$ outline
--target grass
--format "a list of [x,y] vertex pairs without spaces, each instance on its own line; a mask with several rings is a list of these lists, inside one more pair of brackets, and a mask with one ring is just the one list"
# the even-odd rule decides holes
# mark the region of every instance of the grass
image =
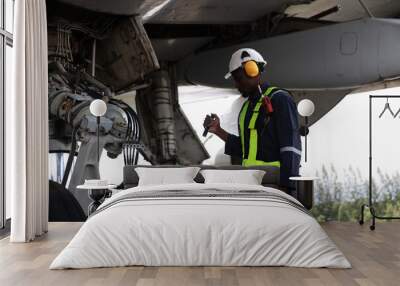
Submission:
[[[368,180],[363,178],[358,170],[356,170],[350,166],[345,173],[346,174],[343,180],[339,180],[337,172],[332,165],[329,167],[323,166],[321,171],[316,174],[321,179],[316,181],[314,191],[314,204],[312,213],[319,222],[334,221],[358,221],[360,213],[360,206],[368,201]],[[372,197],[377,215],[394,216],[400,216],[400,175],[398,172],[392,175],[383,173],[379,168],[377,170],[378,180],[374,179],[372,182]],[[366,210],[365,215],[366,220],[370,219],[370,214]]]

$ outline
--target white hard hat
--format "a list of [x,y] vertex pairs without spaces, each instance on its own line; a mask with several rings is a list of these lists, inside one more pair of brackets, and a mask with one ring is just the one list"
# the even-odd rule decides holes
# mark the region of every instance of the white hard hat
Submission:
[[249,48],[242,48],[233,53],[230,60],[229,65],[229,72],[225,75],[225,79],[227,79],[231,76],[231,72],[241,67],[243,63],[252,60],[260,64],[264,67],[267,63],[263,58],[260,53],[259,54],[256,50]]

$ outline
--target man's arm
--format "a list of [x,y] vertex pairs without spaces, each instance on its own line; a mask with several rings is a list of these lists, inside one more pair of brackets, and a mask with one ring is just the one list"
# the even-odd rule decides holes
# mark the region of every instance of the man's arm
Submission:
[[223,140],[226,144],[225,145],[225,154],[232,156],[236,156],[241,157],[242,155],[242,151],[240,138],[241,137],[230,134],[223,129],[220,125],[220,121],[219,117],[215,114],[212,114],[212,120],[207,125],[206,123],[206,119],[203,124],[204,128],[208,127],[208,132],[213,133]]
[[239,136],[231,135],[233,134],[228,134],[228,135],[225,146],[225,152],[223,152],[227,155],[234,156],[241,158],[242,158],[242,150],[241,141]]
[[[216,135],[225,142],[229,141],[228,140],[228,138],[230,134],[223,129],[224,128],[219,127],[215,132]],[[214,133],[211,131],[210,131],[210,132]]]
[[299,131],[299,126],[296,105],[291,96],[285,91],[278,91],[273,97],[273,102],[274,112],[276,112],[278,138],[280,151],[280,160],[281,164],[280,171],[280,184],[290,190],[295,188],[294,182],[290,181],[289,177],[299,175],[299,171],[301,156],[301,141]]

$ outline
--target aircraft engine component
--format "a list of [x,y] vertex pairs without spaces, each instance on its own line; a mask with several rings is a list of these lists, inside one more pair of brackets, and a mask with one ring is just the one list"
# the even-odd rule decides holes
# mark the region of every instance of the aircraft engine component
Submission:
[[170,94],[170,79],[167,71],[158,71],[152,76],[153,84],[153,94],[151,98],[155,123],[157,130],[157,138],[161,155],[161,156],[165,162],[176,163],[176,142],[175,135],[174,114],[172,106],[172,98]]
[[[139,118],[130,106],[115,95],[144,83],[144,77],[160,67],[139,16],[123,16],[100,13],[63,4],[57,1],[47,1],[48,27],[49,85],[49,116],[50,152],[59,153],[69,152],[69,156],[61,184],[66,187],[69,178],[68,189],[74,194],[85,212],[90,201],[85,192],[77,192],[76,186],[83,183],[85,179],[96,179],[100,177],[97,153],[97,127],[96,118],[90,114],[89,106],[93,99],[103,99],[107,105],[107,113],[100,118],[99,139],[100,155],[103,150],[107,151],[108,158],[116,158],[124,150],[127,143],[133,146],[133,158],[136,163],[139,151],[147,159],[145,147],[139,142],[140,136]],[[73,171],[72,165],[76,155]]]
[[98,42],[97,57],[96,65],[102,68],[96,68],[96,77],[114,90],[119,91],[129,89],[134,85],[143,82],[146,75],[160,68],[156,55],[139,16],[135,17],[124,17],[120,19],[114,24],[110,30],[110,34],[108,38]]
[[[137,117],[132,110],[127,109],[126,103],[108,96],[108,94],[112,95],[110,90],[101,83],[83,71],[70,72],[65,70],[60,62],[49,62],[49,108],[50,134],[50,152],[64,152],[71,142],[70,152],[62,183],[65,188],[70,173],[74,157],[77,150],[77,142],[80,142],[79,150],[69,183],[68,189],[75,195],[85,212],[90,201],[85,193],[76,191],[76,186],[83,183],[85,179],[94,179],[99,178],[99,163],[97,159],[97,128],[96,119],[90,112],[89,107],[93,99],[100,98],[107,102],[107,113],[100,118],[100,137],[99,144],[101,153],[104,148],[110,158],[116,158],[122,151],[124,142],[139,142],[140,132]],[[60,148],[60,143],[64,143],[64,148]]]
[[143,25],[140,16],[122,16],[96,12],[64,4],[57,1],[47,1],[49,58],[59,60],[67,70],[71,67],[78,66],[96,76],[96,80],[107,86],[112,90],[119,93],[124,90],[128,90],[133,86],[143,82],[144,77],[159,68],[159,63]]
[[202,161],[209,158],[209,155],[198,136],[180,107],[178,100],[177,88],[174,69],[170,66],[169,68],[165,67],[161,70],[152,74],[150,78],[151,84],[148,88],[139,90],[136,99],[136,104],[141,126],[142,134],[141,141],[151,150],[151,156],[148,156],[148,160],[153,164],[179,164],[183,165],[194,164],[201,164]]

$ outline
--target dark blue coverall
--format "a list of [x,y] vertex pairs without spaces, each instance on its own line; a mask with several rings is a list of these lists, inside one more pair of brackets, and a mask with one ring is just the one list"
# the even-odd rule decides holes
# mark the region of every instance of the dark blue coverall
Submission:
[[[278,89],[272,93],[270,97],[274,111],[271,116],[267,116],[265,108],[261,107],[259,113],[256,123],[256,127],[258,134],[258,141],[257,160],[268,162],[280,161],[280,185],[288,190],[289,194],[294,194],[295,186],[294,182],[290,181],[289,177],[299,175],[299,171],[301,156],[301,143],[296,105],[290,94],[286,90]],[[239,136],[229,134],[225,146],[225,154],[238,157],[243,158],[242,151],[241,140]],[[248,126],[253,112],[254,107],[261,95],[257,97],[249,98],[249,106],[246,113],[244,127]],[[247,158],[249,147],[249,140],[250,132],[248,128],[244,128],[245,157]],[[263,94],[269,86],[264,83],[261,87]]]

